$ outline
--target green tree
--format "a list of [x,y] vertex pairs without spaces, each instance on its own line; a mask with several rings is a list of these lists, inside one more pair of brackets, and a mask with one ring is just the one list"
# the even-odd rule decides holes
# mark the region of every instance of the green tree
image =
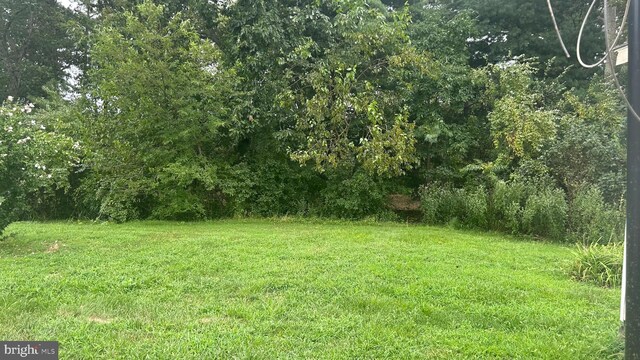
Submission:
[[0,235],[8,224],[18,219],[29,207],[27,197],[30,193],[40,189],[65,188],[68,184],[68,176],[71,169],[77,162],[77,145],[72,139],[56,130],[49,113],[34,111],[34,104],[22,102],[14,102],[11,96],[0,107]]
[[69,23],[73,18],[73,14],[54,0],[28,0],[22,1],[0,0],[0,99],[5,99],[9,96],[17,98],[37,97],[47,95],[42,87],[49,83],[62,84],[66,75],[65,71],[74,61],[74,41],[68,34]]
[[[332,23],[343,40],[325,50],[326,59],[314,62],[312,71],[302,75],[299,88],[291,90],[291,98],[283,101],[285,106],[302,109],[296,116],[295,128],[306,138],[292,154],[293,158],[303,163],[311,160],[320,171],[333,167],[358,164],[371,173],[381,175],[400,175],[416,163],[415,150],[414,124],[409,121],[409,103],[405,100],[411,98],[411,81],[417,77],[430,77],[431,60],[411,47],[406,30],[408,14],[403,12],[386,15],[377,9],[365,7],[356,2],[340,8]],[[305,50],[301,50],[294,55],[306,56]]]
[[229,84],[234,75],[223,70],[216,47],[210,41],[200,38],[189,21],[179,13],[166,17],[165,7],[148,1],[137,6],[135,10],[112,15],[99,28],[91,49],[88,102],[85,106],[92,110],[85,115],[85,139],[91,154],[86,160],[91,172],[91,186],[100,202],[100,216],[120,221],[145,216],[164,218],[197,217],[205,216],[209,202],[216,202],[218,159],[224,156],[224,144],[220,142],[221,134],[228,130],[223,121],[231,96]]
[[530,160],[539,158],[547,144],[556,137],[556,111],[545,108],[543,95],[534,88],[535,81],[532,76],[535,69],[527,64],[502,64],[494,67],[493,74],[497,75],[499,87],[503,87],[504,94],[498,98],[489,117],[493,142],[498,154],[497,163],[503,166],[508,166],[521,160]]
[[416,187],[425,182],[441,181],[446,183],[453,182],[461,185],[467,181],[476,181],[478,177],[469,175],[463,169],[470,163],[486,161],[492,157],[490,131],[487,116],[492,104],[483,94],[490,83],[483,68],[477,69],[470,66],[471,51],[466,40],[478,36],[478,28],[471,12],[464,10],[454,10],[430,1],[414,1],[410,7],[411,20],[408,31],[412,44],[419,50],[428,55],[432,62],[431,76],[415,78],[411,82],[413,89],[413,96],[411,100],[412,119],[416,126],[417,152],[421,165],[412,172],[412,186]]
[[[354,169],[362,167],[373,175],[398,175],[416,165],[414,127],[411,119],[416,117],[411,107],[414,96],[411,80],[436,76],[438,70],[432,69],[432,59],[412,46],[408,35],[409,15],[407,11],[388,10],[381,3],[357,1],[312,2],[239,1],[225,12],[228,53],[239,65],[239,73],[245,80],[251,101],[244,111],[247,118],[254,119],[250,126],[262,134],[272,134],[279,142],[272,147],[289,154],[291,158],[303,164],[311,164],[321,172],[344,166]],[[253,130],[248,129],[247,138],[255,140]]]
[[[553,78],[564,74],[566,81],[572,86],[588,87],[589,80],[597,69],[582,69],[577,62],[575,54],[578,34],[583,19],[592,1],[586,0],[553,0],[555,14],[565,42],[572,58],[566,58],[558,41],[551,18],[549,14],[546,1],[513,0],[509,1],[491,0],[444,0],[449,7],[455,10],[470,10],[477,14],[479,33],[468,41],[473,53],[473,62],[476,67],[510,60],[514,56],[523,55],[527,58],[536,58],[543,64],[547,64],[550,60],[554,59],[550,66],[538,70],[535,76]],[[597,14],[602,12],[597,7],[590,18],[584,34],[581,49],[583,59],[589,63],[604,53],[604,33],[602,27],[602,21]]]
[[558,112],[561,116],[558,122],[556,138],[541,157],[556,180],[567,192],[570,199],[586,184],[596,187],[604,194],[606,200],[611,203],[619,203],[623,196],[626,176],[625,125],[626,116],[617,93],[599,79],[594,79],[585,95],[580,96],[569,90],[558,104]]

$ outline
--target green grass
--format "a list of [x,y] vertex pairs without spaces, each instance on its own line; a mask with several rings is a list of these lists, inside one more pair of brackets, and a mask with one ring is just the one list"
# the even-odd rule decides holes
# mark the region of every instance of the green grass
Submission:
[[461,358],[602,359],[619,353],[618,320],[619,290],[602,288],[570,280],[567,270],[572,261],[572,247],[540,243],[496,235],[396,224],[339,223],[302,221],[232,220],[202,223],[145,222],[120,225],[49,223],[17,223],[7,231],[18,234],[0,243],[0,340],[59,340],[62,359],[120,358],[124,359],[295,358],[389,358],[398,359],[425,358],[442,359]]

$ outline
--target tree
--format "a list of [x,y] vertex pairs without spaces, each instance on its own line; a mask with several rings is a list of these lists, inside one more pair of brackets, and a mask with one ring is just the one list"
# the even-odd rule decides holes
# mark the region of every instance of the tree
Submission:
[[[229,19],[224,30],[226,54],[235,60],[251,98],[245,116],[252,118],[255,129],[262,134],[273,133],[278,140],[274,147],[302,164],[312,164],[319,173],[344,166],[353,169],[364,167],[371,174],[393,176],[401,174],[416,164],[414,126],[411,120],[417,116],[412,107],[415,95],[411,81],[419,79],[430,79],[437,74],[431,57],[412,46],[408,35],[409,17],[407,10],[390,10],[378,2],[366,3],[362,1],[298,2],[239,1],[224,13]],[[246,138],[254,137],[249,129]]]
[[497,75],[498,79],[497,83],[502,89],[496,92],[503,92],[496,101],[493,109],[489,116],[493,141],[498,154],[496,162],[499,166],[508,166],[517,165],[518,161],[536,159],[540,157],[545,147],[556,135],[556,122],[557,112],[544,107],[544,95],[535,89],[535,81],[532,76],[535,69],[527,64],[517,64],[509,65],[503,64],[494,67],[493,75]]
[[0,236],[7,225],[18,219],[29,206],[26,202],[27,195],[31,192],[41,189],[63,188],[68,185],[68,177],[70,170],[77,161],[76,151],[78,146],[72,139],[56,131],[50,120],[47,112],[34,111],[34,104],[22,102],[14,102],[14,98],[10,97],[0,105],[0,161]]
[[[575,53],[578,34],[583,19],[592,1],[554,0],[555,14],[565,42],[572,58],[566,58],[558,41],[545,1],[513,0],[509,1],[491,0],[445,0],[449,7],[457,11],[470,10],[477,14],[479,34],[469,39],[473,54],[473,62],[476,67],[510,60],[514,56],[523,55],[527,58],[535,58],[543,65],[554,59],[550,66],[538,70],[537,77],[556,78],[563,73],[570,86],[579,86],[585,90],[588,86],[589,80],[597,69],[581,69],[576,60]],[[590,62],[604,53],[604,34],[601,26],[602,22],[594,11],[585,30],[581,46],[582,58]]]
[[[396,176],[411,168],[416,162],[415,151],[414,124],[409,121],[411,108],[406,100],[411,98],[411,81],[419,77],[429,77],[431,63],[427,56],[418,52],[410,44],[406,30],[409,15],[405,12],[386,14],[375,8],[367,8],[357,2],[341,7],[333,19],[333,27],[341,40],[325,50],[325,59],[312,59],[311,72],[300,75],[300,86],[291,90],[291,98],[283,97],[285,106],[302,110],[293,116],[296,118],[295,129],[305,137],[298,148],[292,151],[292,158],[302,163],[312,160],[318,170],[358,164],[370,173],[379,175]],[[295,52],[293,56],[305,57],[305,49]]]
[[474,68],[469,64],[472,53],[467,40],[478,36],[478,27],[471,11],[463,10],[454,10],[431,1],[414,1],[410,7],[411,20],[408,31],[412,44],[420,51],[428,55],[432,63],[431,76],[414,79],[411,83],[413,90],[411,105],[413,117],[412,121],[416,124],[417,152],[421,165],[412,172],[411,186],[416,187],[421,184],[435,181],[461,184],[467,181],[477,181],[477,176],[467,176],[463,169],[471,163],[486,161],[492,157],[490,132],[487,117],[491,104],[482,94],[490,83],[483,68]]
[[149,215],[160,218],[201,217],[206,214],[207,202],[215,200],[218,168],[217,158],[224,157],[220,138],[225,129],[223,120],[232,92],[228,86],[234,75],[222,69],[217,49],[210,41],[200,38],[189,21],[179,13],[166,17],[165,7],[146,0],[132,11],[112,15],[100,26],[91,49],[91,68],[88,74],[89,84],[85,106],[92,110],[85,114],[85,140],[92,154],[86,161],[91,171],[91,186],[101,204],[100,215],[106,218],[121,221]]
[[608,202],[617,204],[623,199],[626,173],[625,128],[626,115],[616,92],[598,79],[594,79],[585,95],[580,96],[573,91],[566,92],[557,106],[559,115],[557,136],[542,157],[556,180],[566,191],[570,199],[574,198],[581,188],[587,185],[598,188]]
[[47,95],[42,87],[51,82],[57,85],[63,83],[66,75],[65,71],[73,62],[73,52],[74,43],[67,32],[67,26],[72,17],[72,13],[60,5],[54,0],[30,0],[22,1],[0,0],[0,57],[2,61],[0,65],[0,99],[5,99],[9,96],[17,98],[37,97]]

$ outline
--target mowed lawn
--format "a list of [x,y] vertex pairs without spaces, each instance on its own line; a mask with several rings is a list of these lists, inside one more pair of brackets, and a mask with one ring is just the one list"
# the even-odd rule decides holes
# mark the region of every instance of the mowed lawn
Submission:
[[572,261],[572,247],[474,232],[397,224],[376,224],[272,220],[233,220],[197,223],[147,222],[124,224],[16,223],[6,232],[17,234],[0,243],[0,340],[59,340],[61,359],[185,359],[242,358],[265,359],[288,358],[359,359],[445,359],[460,358],[603,359],[620,353],[618,309],[620,292],[569,280],[566,268]]

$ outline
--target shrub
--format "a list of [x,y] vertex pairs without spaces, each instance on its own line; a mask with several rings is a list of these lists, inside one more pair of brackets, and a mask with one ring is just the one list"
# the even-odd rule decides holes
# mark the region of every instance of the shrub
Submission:
[[464,214],[459,214],[458,217],[463,225],[467,227],[486,229],[488,226],[488,194],[484,186],[479,186],[472,189],[460,189],[462,190],[460,198],[464,199],[464,202],[461,204],[460,209],[464,209]]
[[607,243],[618,240],[623,238],[625,216],[623,212],[616,209],[605,203],[604,198],[600,190],[591,186],[582,186],[578,190],[571,204],[569,215],[569,229],[572,240],[586,245],[594,243]]
[[154,206],[151,218],[155,219],[172,220],[185,220],[204,219],[206,212],[200,197],[187,189],[177,187],[175,188],[165,188],[157,195],[157,205]]
[[566,227],[568,208],[564,192],[559,189],[551,189],[547,188],[537,193],[532,194],[527,200],[524,208],[522,212],[522,227],[527,234],[549,238],[558,240],[563,238],[566,233]]
[[522,181],[512,181],[508,182],[498,181],[495,185],[491,198],[489,217],[492,228],[501,231],[508,231],[514,234],[526,234],[559,240],[565,237],[568,212],[568,206],[564,192],[560,189],[553,188],[547,185],[543,186],[538,186]]
[[488,197],[486,189],[481,186],[470,190],[466,189],[454,188],[434,184],[422,188],[420,192],[424,222],[431,224],[458,224],[463,227],[480,228],[486,228],[488,223]]
[[441,225],[452,221],[461,212],[458,208],[462,203],[456,196],[454,192],[455,190],[446,185],[432,184],[431,185],[422,187],[420,191],[421,205],[423,212],[423,217],[425,222],[432,225]]
[[519,182],[510,182],[498,181],[495,185],[492,197],[490,216],[493,228],[497,230],[506,231],[516,234],[522,232],[522,226],[521,221],[523,208],[530,194],[534,191],[531,187]]
[[[183,161],[169,163],[157,172],[156,181],[151,185],[155,187],[153,195],[153,203],[148,207],[152,207],[150,217],[155,219],[184,220],[201,219],[205,217],[206,211],[202,200],[207,189],[213,189],[217,181],[216,167],[205,163]],[[142,194],[145,189],[141,189]]]
[[106,190],[100,189],[96,196],[101,199],[98,218],[119,223],[139,219],[140,214],[138,197],[139,193],[114,190]]
[[465,197],[466,193],[464,189],[448,188],[441,192],[440,197],[440,202],[438,205],[438,211],[440,215],[440,222],[443,223],[457,224],[464,225],[462,219],[466,214]]
[[385,205],[388,192],[386,183],[369,175],[362,171],[358,171],[348,178],[343,174],[333,174],[329,176],[326,187],[321,192],[321,199],[322,203],[320,211],[321,215],[335,218],[356,219],[361,219],[370,216],[386,216],[385,213],[390,212]]
[[318,174],[285,158],[266,159],[250,164],[252,181],[251,194],[244,205],[246,213],[262,216],[300,215],[301,216],[308,215],[317,202],[318,194],[324,183]]
[[70,170],[76,162],[76,150],[72,139],[55,131],[54,127],[49,124],[55,117],[55,113],[51,112],[37,111],[33,112],[34,105],[29,103],[16,103],[11,97],[4,101],[0,102],[0,235],[9,224],[18,219],[31,207],[28,201],[30,194],[44,189],[48,191],[68,188],[68,175]]
[[572,277],[577,280],[593,283],[601,286],[612,287],[620,286],[622,278],[623,250],[623,245],[614,243],[606,245],[595,244],[587,245],[578,245],[577,250],[574,252],[575,260],[572,265],[570,271]]
[[[433,225],[453,224],[465,227],[503,231],[508,231],[514,234],[527,234],[557,240],[566,239],[569,207],[563,190],[546,185],[540,187],[524,181],[497,181],[492,192],[488,192],[484,186],[464,189],[458,189],[436,184],[423,187],[420,191],[420,196],[424,222]],[[582,208],[580,214],[584,213],[583,218],[593,219],[600,217],[597,221],[591,221],[592,233],[611,229],[611,224],[620,224],[619,213],[610,209],[606,211],[602,210],[605,204],[596,202],[601,207],[589,208],[587,204],[593,204],[593,193],[590,198],[577,202]]]
[[423,219],[425,223],[433,225],[440,224],[442,221],[442,215],[440,212],[440,205],[444,196],[444,192],[448,190],[443,188],[435,186],[423,186],[420,191],[421,207],[423,215]]

